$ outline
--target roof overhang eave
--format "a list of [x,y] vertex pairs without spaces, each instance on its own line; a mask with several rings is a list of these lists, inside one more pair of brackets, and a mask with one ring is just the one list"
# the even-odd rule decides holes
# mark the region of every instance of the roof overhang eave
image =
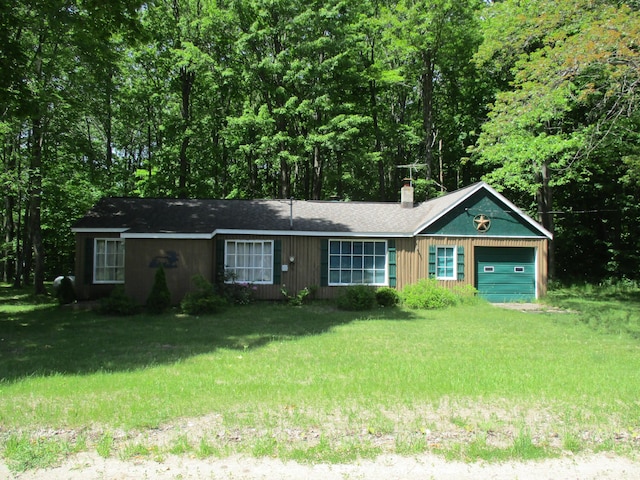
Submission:
[[75,227],[71,227],[71,231],[75,233],[122,233],[127,231],[128,229],[127,227],[109,228],[97,228]]

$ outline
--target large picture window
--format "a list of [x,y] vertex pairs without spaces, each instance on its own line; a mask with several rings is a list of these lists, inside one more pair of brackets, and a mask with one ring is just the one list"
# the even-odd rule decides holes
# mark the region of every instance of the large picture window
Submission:
[[436,278],[444,280],[456,280],[456,246],[444,246],[436,248]]
[[387,246],[386,241],[362,241],[340,240],[329,240],[329,285],[354,285],[359,284],[386,285],[387,279]]
[[230,281],[263,284],[273,284],[274,249],[274,241],[251,241],[229,240],[225,244],[225,272],[232,275]]
[[94,283],[124,283],[125,277],[124,262],[125,264],[125,244],[123,239],[95,239],[94,248]]

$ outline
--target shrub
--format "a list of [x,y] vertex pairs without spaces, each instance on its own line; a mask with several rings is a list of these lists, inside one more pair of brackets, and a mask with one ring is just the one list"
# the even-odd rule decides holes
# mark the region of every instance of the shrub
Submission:
[[298,293],[294,295],[290,295],[284,283],[281,289],[282,295],[286,298],[289,305],[296,306],[300,306],[304,304],[307,299],[311,299],[315,294],[317,290],[317,286],[313,285],[301,289]]
[[419,309],[430,309],[441,308],[458,304],[458,299],[453,292],[439,285],[435,279],[423,279],[415,284],[407,285],[403,290],[401,296],[404,305],[410,308]]
[[459,303],[466,305],[470,305],[477,304],[480,300],[477,289],[471,285],[467,284],[462,285],[456,285],[452,290],[454,294],[457,298]]
[[372,308],[376,305],[376,296],[375,289],[369,286],[363,285],[354,285],[345,288],[341,295],[337,299],[337,305],[339,309],[356,311],[361,310],[368,310]]
[[146,303],[147,309],[150,313],[161,314],[169,308],[171,304],[171,299],[169,290],[167,285],[165,272],[163,267],[161,265],[156,271],[152,288]]
[[64,305],[72,303],[76,300],[76,295],[74,287],[73,282],[68,276],[64,276],[60,282],[60,284],[56,292],[56,297],[60,305]]
[[400,299],[399,293],[394,288],[388,287],[379,287],[375,293],[377,304],[384,307],[391,307],[396,305],[399,303]]
[[227,305],[227,301],[221,296],[217,294],[215,286],[204,278],[201,274],[193,277],[193,282],[196,286],[195,290],[186,294],[181,303],[181,308],[184,313],[191,315],[196,315],[214,313],[222,309]]
[[257,287],[249,283],[243,282],[237,282],[235,274],[231,272],[224,272],[219,285],[219,289],[222,296],[226,299],[229,304],[246,305],[252,303],[255,299],[255,294]]
[[135,301],[126,295],[123,285],[117,285],[108,297],[101,299],[98,308],[98,313],[113,315],[132,315],[138,312],[139,308]]

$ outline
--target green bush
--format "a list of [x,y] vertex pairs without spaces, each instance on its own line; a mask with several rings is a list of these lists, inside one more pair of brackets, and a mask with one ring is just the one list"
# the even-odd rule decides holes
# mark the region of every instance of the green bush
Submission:
[[292,306],[301,306],[306,302],[312,299],[315,294],[317,290],[317,286],[313,285],[304,288],[299,291],[294,295],[290,295],[284,283],[281,288],[281,292],[283,296],[287,299],[288,304]]
[[147,310],[151,313],[156,314],[160,314],[166,311],[171,306],[171,299],[169,290],[167,285],[165,272],[163,267],[161,265],[156,271],[154,278],[154,282],[146,303]]
[[61,281],[59,287],[56,292],[56,297],[60,305],[65,305],[73,303],[76,299],[76,295],[74,287],[72,280],[68,277],[64,276]]
[[224,271],[219,276],[219,280],[218,287],[220,295],[226,299],[229,304],[242,305],[247,305],[254,302],[257,289],[256,285],[246,282],[238,282],[236,275],[232,272]]
[[456,285],[452,290],[454,294],[457,298],[459,303],[466,305],[470,305],[477,304],[481,299],[478,295],[477,289],[471,285],[467,284],[462,285]]
[[138,313],[139,307],[134,300],[126,295],[123,285],[117,285],[111,293],[109,297],[106,297],[100,300],[98,308],[99,313],[110,315],[132,315]]
[[375,293],[377,304],[384,307],[391,307],[396,305],[399,303],[400,299],[399,293],[394,288],[388,287],[379,287]]
[[215,286],[204,278],[202,275],[196,275],[192,280],[196,287],[195,290],[186,294],[181,303],[181,308],[184,313],[191,315],[197,315],[215,313],[229,304],[225,298],[217,294]]
[[350,310],[355,311],[372,309],[376,304],[376,296],[375,289],[372,287],[364,285],[354,285],[345,288],[341,295],[337,299],[337,307],[343,310]]
[[459,303],[458,297],[451,291],[442,286],[434,279],[423,279],[415,284],[407,285],[403,290],[401,296],[404,305],[410,308],[419,309],[432,309],[448,307]]

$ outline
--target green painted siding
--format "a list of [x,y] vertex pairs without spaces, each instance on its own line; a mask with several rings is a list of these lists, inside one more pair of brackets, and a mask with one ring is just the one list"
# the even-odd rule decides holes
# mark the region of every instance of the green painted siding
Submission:
[[[486,191],[481,190],[460,205],[453,209],[444,216],[421,233],[425,234],[455,236],[473,236],[484,237],[488,236],[529,237],[543,237],[540,233],[517,214]],[[483,214],[491,220],[490,228],[485,232],[478,232],[473,218]]]
[[531,301],[536,298],[535,250],[531,248],[491,247],[475,247],[476,275],[476,286],[480,296],[491,302],[510,302]]

